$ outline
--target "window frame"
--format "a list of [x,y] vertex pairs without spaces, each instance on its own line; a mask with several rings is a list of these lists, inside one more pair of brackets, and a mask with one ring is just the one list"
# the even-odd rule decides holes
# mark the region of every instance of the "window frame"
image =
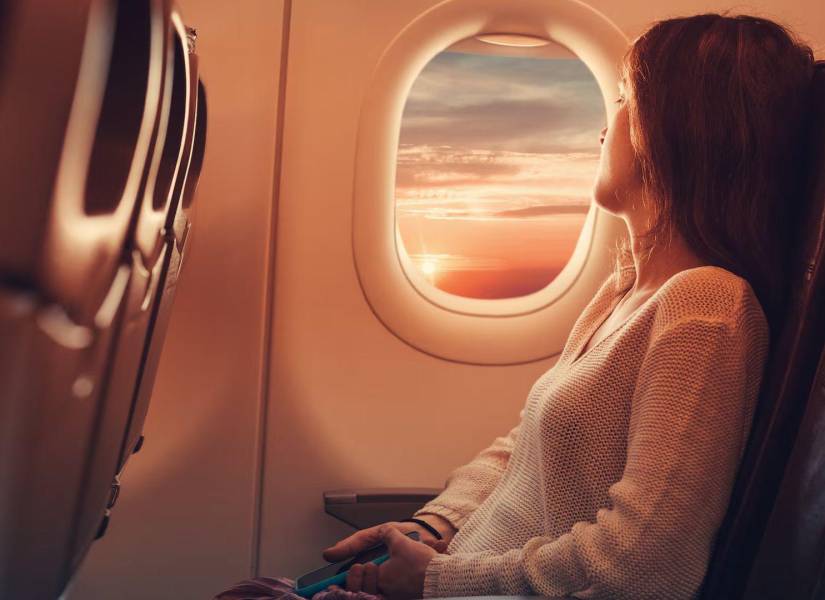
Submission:
[[405,252],[395,218],[395,192],[398,148],[403,110],[412,85],[431,59],[457,42],[481,34],[514,33],[547,38],[569,49],[591,70],[601,91],[608,117],[616,110],[612,100],[618,92],[618,66],[628,42],[623,33],[602,14],[579,2],[568,0],[446,0],[417,16],[395,38],[381,56],[364,94],[357,135],[353,189],[353,259],[360,287],[374,314],[394,335],[416,349],[436,357],[463,363],[495,365],[518,364],[550,358],[560,352],[578,313],[607,274],[609,247],[626,231],[623,222],[591,203],[579,240],[567,265],[547,287],[526,296],[503,299],[476,299],[451,294],[433,286]]

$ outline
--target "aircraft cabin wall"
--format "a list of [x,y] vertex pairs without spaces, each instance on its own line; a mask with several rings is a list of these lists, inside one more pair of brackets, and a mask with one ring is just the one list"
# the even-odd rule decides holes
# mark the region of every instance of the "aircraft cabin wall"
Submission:
[[[360,109],[378,61],[406,25],[441,0],[242,0],[177,0],[186,24],[197,28],[201,71],[209,99],[209,133],[188,265],[183,274],[147,421],[145,447],[130,462],[107,535],[96,543],[67,595],[72,600],[116,598],[206,598],[249,574],[293,577],[321,563],[320,550],[353,530],[323,512],[322,491],[342,488],[442,486],[448,473],[512,427],[534,381],[554,363],[554,356],[519,364],[476,364],[424,351],[394,333],[378,318],[387,314],[366,299],[353,258],[353,192]],[[590,0],[630,41],[655,19],[727,9],[775,18],[799,32],[821,59],[825,53],[825,6],[818,0],[765,0],[735,6],[726,2],[678,0],[654,5],[642,0]],[[603,252],[593,252],[584,274],[575,281],[567,306],[559,301],[546,343],[560,350],[571,324],[609,268]],[[597,243],[612,243],[617,224],[602,214]],[[423,334],[420,347],[437,343]],[[500,340],[490,336],[485,347],[495,347]]]

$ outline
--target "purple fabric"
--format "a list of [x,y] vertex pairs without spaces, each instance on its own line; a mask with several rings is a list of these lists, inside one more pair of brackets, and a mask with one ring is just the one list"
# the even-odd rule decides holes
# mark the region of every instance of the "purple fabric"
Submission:
[[[307,600],[294,593],[294,580],[283,577],[275,578],[263,577],[242,581],[231,588],[215,596],[214,600]],[[350,592],[333,585],[332,588],[318,592],[313,596],[312,600],[384,600],[383,596],[369,594],[365,592]]]

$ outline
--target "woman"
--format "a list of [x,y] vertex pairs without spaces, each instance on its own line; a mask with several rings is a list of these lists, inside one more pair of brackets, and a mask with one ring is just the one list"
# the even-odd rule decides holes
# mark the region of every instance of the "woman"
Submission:
[[[600,207],[626,220],[631,246],[619,254],[616,271],[602,286],[576,323],[556,365],[533,385],[518,426],[450,475],[445,491],[415,514],[443,537],[441,541],[421,524],[393,522],[358,532],[324,552],[326,560],[339,560],[382,539],[390,545],[390,561],[351,568],[346,589],[403,598],[509,594],[571,595],[584,598],[693,598],[701,585],[746,442],[768,348],[769,324],[776,328],[781,308],[787,232],[800,175],[795,158],[813,66],[812,52],[774,22],[752,17],[709,14],[658,22],[635,42],[624,57],[618,110],[603,134],[600,168],[593,195]],[[426,544],[415,543],[400,533],[418,528]]]

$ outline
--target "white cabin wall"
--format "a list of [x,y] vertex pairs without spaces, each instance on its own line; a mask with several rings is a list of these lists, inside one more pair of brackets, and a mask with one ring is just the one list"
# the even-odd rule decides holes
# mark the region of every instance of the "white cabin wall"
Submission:
[[708,0],[672,0],[651,3],[644,0],[590,0],[586,3],[600,11],[618,25],[627,36],[632,40],[643,32],[653,21],[681,16],[686,16],[710,12],[720,12],[729,11],[731,15],[740,14],[749,14],[775,20],[789,27],[800,35],[804,40],[813,45],[815,52],[820,59],[825,57],[825,4],[819,0],[761,0],[741,3],[732,1]]
[[201,75],[207,92],[208,122],[206,153],[195,205],[192,243],[181,278],[145,430],[146,444],[128,463],[107,535],[93,546],[68,596],[71,600],[208,599],[226,583],[248,576],[252,534],[265,304],[283,10],[283,0],[177,0],[185,23],[197,28]]

